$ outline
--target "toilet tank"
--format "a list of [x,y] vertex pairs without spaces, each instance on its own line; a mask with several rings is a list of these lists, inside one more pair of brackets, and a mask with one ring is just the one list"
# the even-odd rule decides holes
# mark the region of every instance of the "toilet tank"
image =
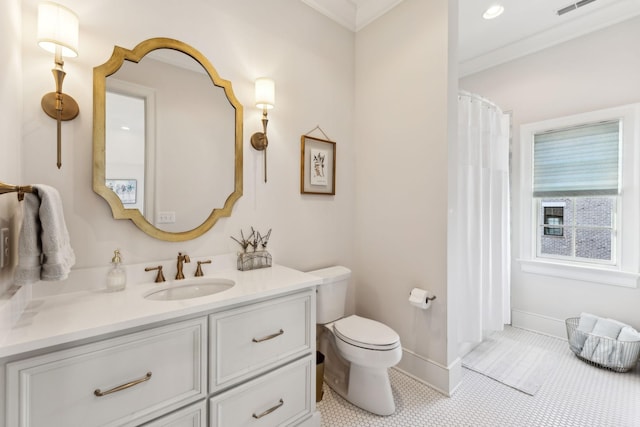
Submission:
[[335,266],[307,272],[322,279],[322,282],[317,286],[316,311],[316,324],[325,324],[341,318],[345,315],[346,295],[349,282],[351,275],[351,270],[342,266]]

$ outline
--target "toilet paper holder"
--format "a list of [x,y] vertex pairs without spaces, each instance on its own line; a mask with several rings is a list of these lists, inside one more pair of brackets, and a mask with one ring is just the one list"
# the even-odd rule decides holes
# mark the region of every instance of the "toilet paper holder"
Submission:
[[[425,302],[428,303],[430,301],[432,301],[436,299],[436,296],[435,295],[430,297],[428,296],[427,295]],[[411,292],[409,292],[410,297],[411,296]]]

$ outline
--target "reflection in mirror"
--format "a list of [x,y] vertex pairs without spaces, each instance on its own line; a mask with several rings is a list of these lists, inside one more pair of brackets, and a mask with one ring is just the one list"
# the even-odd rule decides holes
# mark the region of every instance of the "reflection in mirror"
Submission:
[[220,79],[210,63],[191,47],[171,39],[151,39],[140,44],[132,51],[116,47],[110,61],[94,69],[94,190],[109,202],[115,218],[130,219],[151,236],[167,240],[178,241],[197,237],[209,229],[219,217],[230,215],[233,204],[242,193],[242,108],[233,95],[230,82]]
[[[106,99],[106,136],[107,140],[105,153],[106,157],[105,177],[107,186],[118,195],[124,205],[129,209],[138,209],[144,216],[145,212],[144,206],[146,200],[150,199],[149,194],[145,190],[145,125],[154,126],[153,121],[145,117],[145,104],[150,104],[147,99],[111,91],[107,88]],[[147,146],[152,146],[155,140],[150,140]]]

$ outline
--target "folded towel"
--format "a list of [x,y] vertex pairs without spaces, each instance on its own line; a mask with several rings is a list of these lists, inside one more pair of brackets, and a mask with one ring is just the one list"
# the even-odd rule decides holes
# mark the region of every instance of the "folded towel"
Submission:
[[591,333],[595,326],[595,325],[600,318],[597,316],[587,313],[581,313],[576,331],[572,335],[569,340],[569,344],[572,351],[577,354],[580,354],[582,350],[589,333]]
[[618,334],[618,340],[621,341],[640,341],[640,333],[630,326],[626,326],[621,329],[619,336]]
[[601,365],[606,366],[610,366],[610,358],[615,359],[618,351],[618,344],[616,340],[601,338],[598,343],[590,358],[590,360]]
[[627,325],[612,319],[598,318],[593,329],[587,338],[580,353],[582,357],[593,361],[597,363],[606,364],[613,349],[608,340],[599,338],[602,337],[610,338],[614,340],[617,338],[622,328]]
[[578,325],[578,329],[584,332],[590,333],[594,328],[596,324],[600,317],[592,314],[583,312],[580,316]]
[[640,341],[640,333],[630,326],[624,326],[621,330],[614,350],[610,356],[609,361],[609,366],[615,368],[626,368],[634,363],[638,358],[640,351],[640,345],[635,344]]
[[55,188],[44,185],[33,185],[34,192],[25,194],[23,205],[23,221],[18,244],[18,253],[19,259],[14,278],[16,284],[26,284],[33,283],[39,280],[63,280],[67,278],[71,268],[75,262],[75,256],[70,241],[64,218],[62,203],[59,193]]
[[581,351],[580,356],[586,359],[591,360],[594,353],[600,342],[601,338],[597,336],[593,335],[588,335],[585,341]]
[[598,319],[591,333],[594,335],[611,338],[616,340],[622,328],[628,325],[618,321],[611,319]]

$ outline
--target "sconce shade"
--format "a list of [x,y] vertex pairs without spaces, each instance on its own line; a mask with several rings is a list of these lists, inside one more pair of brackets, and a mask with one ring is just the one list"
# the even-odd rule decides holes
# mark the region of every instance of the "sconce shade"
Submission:
[[275,82],[271,79],[262,77],[255,80],[255,97],[256,107],[265,109],[272,109],[275,104]]
[[38,7],[38,24],[37,37],[39,46],[49,52],[56,53],[56,45],[60,46],[62,56],[71,57],[76,57],[78,53],[79,20],[77,15],[69,9],[59,4],[51,2],[41,2]]

